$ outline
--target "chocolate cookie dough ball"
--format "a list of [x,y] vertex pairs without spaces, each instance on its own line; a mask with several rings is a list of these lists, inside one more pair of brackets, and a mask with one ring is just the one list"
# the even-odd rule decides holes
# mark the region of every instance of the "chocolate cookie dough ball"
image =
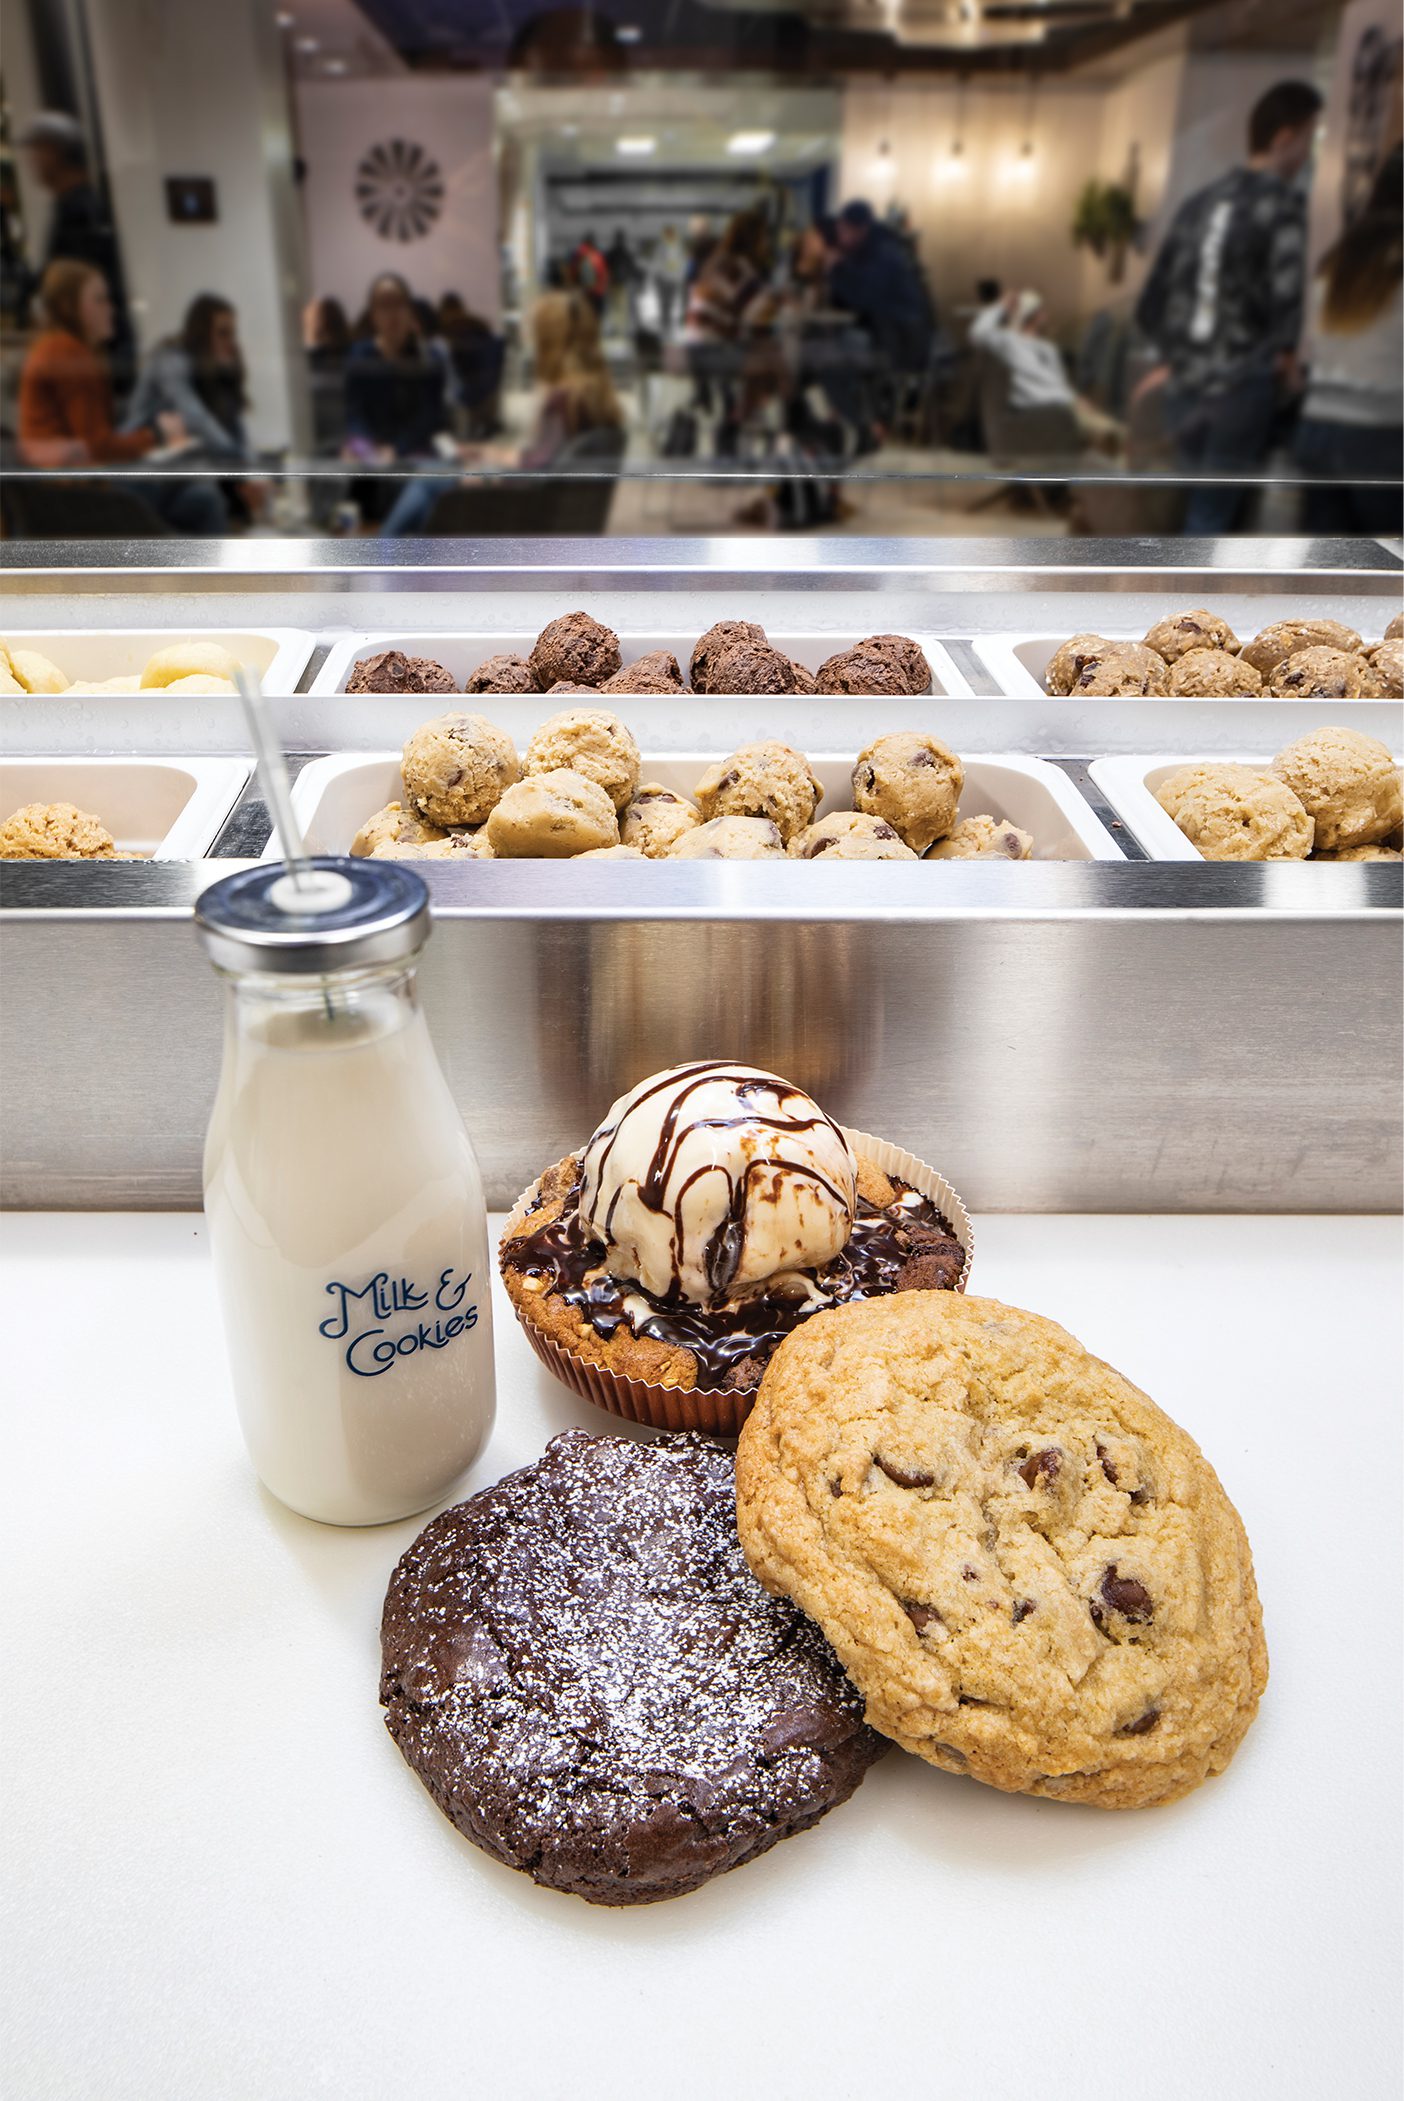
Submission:
[[1404,853],[1399,848],[1373,843],[1365,845],[1313,853],[1312,861],[1345,862],[1404,862]]
[[789,657],[766,643],[739,642],[720,651],[711,662],[708,692],[714,695],[789,694],[797,690],[795,665]]
[[1139,696],[1166,696],[1169,687],[1168,668],[1156,652],[1142,644],[1126,643],[1102,655],[1087,661],[1069,689],[1069,694],[1103,697]]
[[409,656],[398,650],[390,650],[359,660],[348,679],[346,691],[351,694],[391,695],[409,693],[451,694],[457,691],[453,678],[442,664],[433,659]]
[[375,848],[374,857],[401,860],[449,860],[473,858],[486,859],[495,857],[486,835],[486,827],[450,831],[432,839],[407,843],[388,842]]
[[714,858],[750,860],[785,857],[785,847],[778,827],[771,819],[740,816],[721,816],[683,833],[671,850],[669,858]]
[[1404,639],[1404,611],[1393,615],[1384,632],[1384,639],[1390,640]]
[[489,657],[468,675],[463,691],[468,694],[493,693],[531,693],[537,689],[529,662],[520,655],[507,653]]
[[1364,653],[1383,695],[1389,697],[1404,697],[1404,639],[1386,639],[1370,647]]
[[574,694],[583,695],[595,695],[600,689],[594,686],[576,680],[562,679],[554,682],[547,690],[548,695]]
[[879,633],[827,658],[816,674],[816,690],[824,693],[893,696],[929,693],[932,685],[931,666],[919,646],[908,637]]
[[797,660],[789,659],[794,679],[794,690],[796,694],[803,696],[815,695],[818,691],[816,676]]
[[1241,657],[1215,647],[1202,647],[1183,653],[1172,665],[1169,678],[1170,697],[1254,697],[1262,692],[1261,675]]
[[1006,820],[997,819],[987,814],[978,814],[960,822],[948,836],[933,848],[928,858],[994,858],[1020,861],[1032,858],[1033,836]]
[[1288,619],[1270,623],[1242,648],[1241,654],[1266,680],[1283,660],[1301,650],[1313,647],[1325,647],[1349,653],[1359,652],[1362,641],[1358,633],[1338,622],[1327,619]]
[[417,816],[399,801],[393,801],[369,818],[354,837],[350,851],[354,857],[374,856],[384,848],[418,846],[434,842],[446,836],[442,829]]
[[639,788],[619,819],[623,844],[638,848],[645,857],[662,858],[669,855],[678,839],[701,823],[700,813],[688,799],[656,783],[648,783]]
[[1271,679],[1271,693],[1281,697],[1335,699],[1380,696],[1380,687],[1370,666],[1363,655],[1349,653],[1325,646],[1311,646],[1297,651],[1276,666]]
[[786,841],[810,824],[824,791],[804,755],[778,740],[766,740],[740,748],[714,766],[699,780],[694,797],[705,821],[726,816],[771,818]]
[[527,745],[523,770],[527,777],[566,768],[602,786],[617,811],[629,803],[640,781],[640,755],[633,734],[618,716],[603,709],[575,708],[554,715],[537,730]]
[[919,859],[884,819],[852,810],[834,812],[799,833],[790,841],[788,851],[791,858],[810,860],[822,858],[837,860],[899,860],[913,862]]
[[1144,645],[1156,652],[1167,664],[1176,664],[1185,654],[1205,650],[1213,650],[1236,655],[1240,647],[1239,640],[1228,622],[1204,608],[1198,608],[1167,617],[1153,624],[1144,637]]
[[1313,821],[1299,799],[1274,773],[1233,764],[1202,764],[1183,767],[1166,779],[1155,792],[1157,801],[1206,860],[1257,861],[1306,858],[1313,841]]
[[116,858],[114,838],[98,818],[68,802],[32,803],[17,809],[0,827],[0,860],[23,861]]
[[1088,664],[1097,662],[1107,655],[1119,653],[1129,645],[1123,640],[1113,640],[1091,632],[1082,632],[1068,639],[1055,651],[1046,668],[1045,675],[1046,690],[1052,695],[1063,696],[1067,695]]
[[501,858],[545,857],[561,859],[619,843],[617,818],[611,798],[597,782],[564,767],[531,775],[507,790],[487,820],[487,837],[494,854]]
[[662,650],[647,653],[623,667],[604,682],[601,690],[614,693],[663,694],[683,691],[683,675],[676,656],[671,652]]
[[694,647],[689,666],[689,680],[694,691],[703,693],[715,690],[711,682],[712,669],[718,657],[729,648],[742,643],[754,646],[769,646],[764,628],[752,622],[728,620],[716,623],[703,634]]
[[521,778],[521,765],[511,739],[479,714],[448,714],[421,725],[408,740],[402,753],[402,777],[409,811],[441,827],[478,825],[484,822],[504,791]]
[[933,734],[906,730],[878,738],[860,753],[851,777],[854,809],[885,820],[913,852],[920,855],[954,826],[965,774],[960,758]]
[[618,639],[614,632],[584,612],[573,612],[551,621],[539,634],[530,656],[530,668],[540,690],[547,691],[559,680],[571,680],[597,687],[619,670],[622,661]]
[[1387,841],[1401,823],[1401,778],[1389,750],[1381,741],[1348,728],[1327,727],[1305,735],[1277,754],[1272,771],[1293,792],[1315,821],[1315,843],[1318,850],[1336,850]]
[[641,859],[646,857],[637,846],[621,844],[591,849],[576,857],[580,859]]

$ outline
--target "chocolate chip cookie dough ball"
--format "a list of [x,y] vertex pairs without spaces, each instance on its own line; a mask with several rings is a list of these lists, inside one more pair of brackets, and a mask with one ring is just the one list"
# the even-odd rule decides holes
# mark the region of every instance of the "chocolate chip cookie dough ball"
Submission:
[[987,814],[978,814],[959,823],[950,834],[933,848],[928,858],[993,858],[1019,861],[1032,858],[1033,839],[1031,835],[1006,820],[997,819]]
[[681,668],[675,655],[668,651],[661,650],[647,653],[625,666],[605,680],[601,690],[614,693],[665,694],[683,691],[683,678]]
[[0,827],[0,860],[32,861],[117,858],[114,838],[97,817],[68,802],[34,803],[19,808]]
[[770,818],[786,842],[810,823],[824,792],[805,755],[777,740],[765,740],[738,749],[710,769],[699,782],[694,795],[704,820],[730,816]]
[[356,662],[345,690],[350,694],[392,695],[410,693],[451,694],[457,691],[453,678],[442,664],[433,659],[409,656],[397,649],[378,653]]
[[1404,639],[1386,639],[1367,649],[1364,654],[1374,674],[1382,695],[1395,698],[1404,697]]
[[401,801],[394,801],[372,815],[354,836],[350,851],[354,857],[374,856],[384,848],[418,846],[442,839],[446,835],[443,830],[405,808]]
[[482,859],[495,858],[486,835],[486,827],[449,831],[435,838],[406,843],[388,842],[375,848],[374,857],[401,860],[431,860]]
[[1046,690],[1052,695],[1065,696],[1089,664],[1097,662],[1107,655],[1121,652],[1129,645],[1123,640],[1110,639],[1091,632],[1082,632],[1068,639],[1055,651],[1046,668],[1045,675]]
[[920,647],[908,637],[879,633],[827,658],[816,674],[816,690],[825,693],[890,696],[930,693],[932,683],[931,667]]
[[1126,643],[1098,657],[1088,660],[1068,690],[1069,694],[1103,697],[1139,696],[1166,696],[1169,687],[1168,669],[1163,659],[1142,644]]
[[614,632],[584,612],[574,612],[550,621],[538,636],[528,662],[539,689],[547,692],[558,680],[573,680],[597,687],[619,670],[621,663],[620,645]]
[[1401,823],[1401,779],[1388,748],[1376,739],[1347,728],[1326,727],[1306,735],[1281,751],[1273,762],[1273,772],[1293,793],[1315,820],[1315,844],[1318,850],[1336,850],[1386,841]]
[[1397,862],[1404,861],[1404,853],[1398,848],[1374,843],[1365,845],[1314,853],[1311,857],[1314,861],[1343,862]]
[[709,692],[714,695],[791,694],[797,691],[796,671],[792,659],[765,643],[740,642],[720,651],[711,662]]
[[638,848],[646,858],[662,858],[668,856],[681,836],[701,824],[700,813],[688,799],[656,783],[648,783],[640,787],[620,817],[620,830],[623,843]]
[[1404,611],[1393,615],[1384,632],[1384,640],[1395,640],[1404,639]]
[[1188,653],[1210,649],[1237,655],[1240,647],[1239,640],[1228,622],[1204,608],[1197,608],[1167,617],[1153,624],[1144,637],[1144,644],[1164,659],[1167,664],[1174,664]]
[[671,849],[668,858],[713,858],[750,860],[785,857],[785,847],[778,827],[771,819],[739,816],[721,816],[685,832]]
[[744,643],[754,646],[769,646],[764,628],[752,622],[728,620],[715,623],[700,637],[693,650],[689,668],[689,679],[693,690],[704,693],[717,690],[712,683],[712,671],[718,657],[733,646]]
[[468,694],[493,693],[530,693],[536,690],[535,680],[529,664],[521,655],[508,653],[495,655],[487,659],[468,675],[463,691]]
[[618,716],[603,709],[575,708],[556,713],[535,732],[526,749],[524,771],[528,777],[565,768],[601,785],[617,811],[627,805],[639,784],[640,756],[633,734]]
[[506,734],[478,714],[448,714],[421,725],[407,741],[402,754],[402,773],[406,801],[412,813],[442,827],[476,825],[484,822],[504,791],[521,778],[521,768],[515,748]]
[[904,843],[919,856],[952,829],[965,779],[962,761],[939,739],[928,732],[903,731],[878,738],[860,753],[851,777],[854,809],[880,818],[891,825]]
[[1241,654],[1266,680],[1283,660],[1301,650],[1313,647],[1325,647],[1349,653],[1359,652],[1362,641],[1358,633],[1338,622],[1327,619],[1289,619],[1270,623],[1242,648]]
[[840,811],[831,814],[797,834],[789,843],[789,856],[796,859],[869,860],[897,860],[913,862],[919,859],[885,820],[858,811]]
[[617,818],[611,798],[598,783],[569,769],[561,768],[534,774],[508,789],[489,816],[486,836],[494,854],[501,858],[564,858],[619,843]]
[[1170,697],[1253,697],[1262,693],[1261,675],[1242,658],[1218,647],[1202,647],[1183,653],[1172,665],[1169,678]]
[[590,849],[575,858],[582,859],[591,859],[638,860],[646,857],[638,847],[621,843],[617,845]]
[[1324,646],[1312,646],[1295,652],[1277,665],[1273,672],[1270,691],[1275,695],[1285,697],[1333,699],[1380,696],[1380,687],[1366,657]]
[[1167,778],[1155,792],[1157,801],[1206,860],[1255,861],[1305,858],[1313,843],[1313,821],[1298,797],[1274,773],[1232,764],[1200,764],[1182,768]]

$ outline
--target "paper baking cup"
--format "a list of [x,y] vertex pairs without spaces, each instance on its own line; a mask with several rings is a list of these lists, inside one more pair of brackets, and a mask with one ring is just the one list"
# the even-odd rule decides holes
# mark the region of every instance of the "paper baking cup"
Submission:
[[[737,1436],[753,1405],[755,1392],[685,1389],[631,1378],[580,1358],[559,1346],[535,1325],[519,1316],[519,1323],[538,1358],[555,1377],[581,1397],[624,1419],[658,1429],[701,1432],[728,1437]],[[965,1205],[949,1183],[934,1169],[900,1146],[847,1127],[841,1127],[855,1154],[911,1186],[930,1199],[949,1224],[965,1255],[957,1289],[966,1289],[973,1255],[973,1233]],[[534,1181],[510,1208],[514,1216],[536,1187]]]

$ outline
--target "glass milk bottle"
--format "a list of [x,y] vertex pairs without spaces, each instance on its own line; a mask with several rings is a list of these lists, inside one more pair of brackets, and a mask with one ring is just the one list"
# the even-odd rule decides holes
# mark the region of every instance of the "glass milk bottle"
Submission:
[[476,1157],[437,1060],[416,995],[415,960],[430,931],[428,892],[417,874],[397,862],[358,859],[308,864],[331,909],[307,910],[308,892],[278,863],[248,869],[205,890],[195,910],[199,935],[228,988],[223,1069],[205,1148],[205,1204],[241,1427],[259,1477],[278,1499],[305,1516],[336,1525],[370,1525],[415,1514],[450,1494],[484,1443],[495,1413],[486,1209]]

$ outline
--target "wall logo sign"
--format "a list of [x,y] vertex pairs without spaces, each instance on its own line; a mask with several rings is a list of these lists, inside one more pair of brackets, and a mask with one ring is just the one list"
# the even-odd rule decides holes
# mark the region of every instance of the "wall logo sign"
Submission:
[[444,189],[440,166],[425,149],[415,143],[396,138],[372,147],[361,160],[356,170],[355,189],[357,205],[363,219],[384,239],[407,243],[427,236],[443,209]]

